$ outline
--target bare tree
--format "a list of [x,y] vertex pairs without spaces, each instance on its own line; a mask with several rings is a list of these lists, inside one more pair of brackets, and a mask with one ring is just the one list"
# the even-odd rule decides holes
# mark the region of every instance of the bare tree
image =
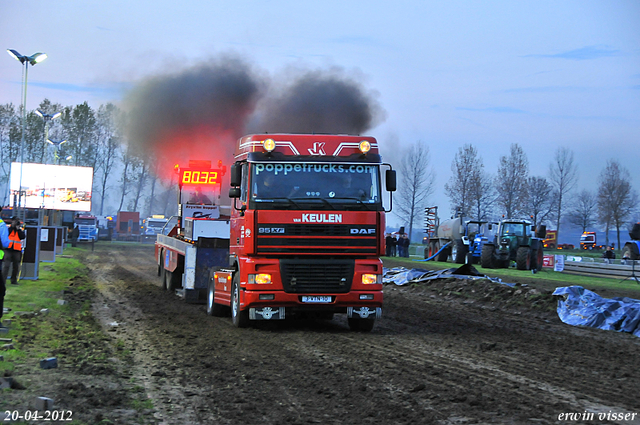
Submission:
[[92,166],[95,159],[95,155],[94,150],[97,149],[96,136],[96,118],[95,113],[88,103],[84,102],[74,108],[68,107],[64,110],[61,121],[66,130],[67,148],[72,154],[72,161],[75,166]]
[[97,144],[96,155],[97,159],[96,166],[94,173],[100,199],[99,215],[103,215],[104,211],[104,204],[107,197],[107,183],[116,164],[120,150],[120,141],[122,140],[121,129],[119,125],[121,118],[121,111],[114,105],[109,103],[106,105],[101,105],[98,110],[96,124]]
[[475,174],[471,182],[471,199],[472,203],[471,207],[470,217],[480,220],[486,220],[493,214],[494,204],[496,199],[495,190],[493,183],[493,179],[489,174],[484,171],[484,166],[481,162],[481,167],[477,174]]
[[435,178],[435,173],[430,166],[429,149],[424,142],[418,141],[410,146],[410,148],[404,153],[403,159],[399,168],[401,183],[399,187],[399,195],[394,206],[396,213],[409,227],[409,238],[411,238],[414,223],[421,218],[427,198],[433,191],[433,185]]
[[606,244],[609,245],[608,234],[611,225],[615,226],[617,233],[617,247],[620,248],[620,228],[633,213],[638,201],[637,195],[630,185],[631,177],[629,171],[625,168],[621,166],[617,160],[610,159],[599,177],[599,185],[597,198],[599,218],[601,222],[605,224],[606,232]]
[[121,199],[118,207],[118,211],[122,211],[122,209],[126,195],[131,191],[131,183],[135,181],[136,171],[139,165],[139,160],[130,144],[128,143],[123,147],[122,152],[121,159],[123,167],[122,173],[120,181],[121,185]]
[[575,198],[572,209],[568,216],[569,222],[577,226],[581,227],[583,233],[589,228],[593,226],[597,223],[597,200],[593,192],[586,190],[582,190]]
[[481,172],[482,162],[478,157],[477,150],[470,144],[466,144],[458,150],[451,165],[452,175],[445,187],[445,192],[448,196],[450,200],[452,211],[454,213],[459,210],[463,217],[469,217],[473,202],[473,184],[477,179],[477,175]]
[[142,158],[138,158],[136,170],[137,174],[135,178],[136,183],[134,195],[131,207],[131,211],[139,211],[138,205],[144,189],[146,185],[149,178],[149,170],[150,166],[149,159],[149,155]]
[[527,194],[528,168],[529,168],[527,158],[521,147],[517,144],[512,144],[510,148],[510,155],[501,157],[495,184],[498,195],[497,203],[502,209],[507,218],[514,218],[518,215],[525,213]]
[[0,105],[0,182],[6,185],[3,194],[3,200],[2,205],[6,205],[9,192],[9,179],[11,163],[15,161],[19,153],[20,136],[19,131],[19,117],[13,104],[8,104]]
[[549,171],[549,178],[555,191],[555,212],[557,236],[559,239],[561,219],[566,198],[570,192],[574,189],[577,179],[577,170],[574,161],[573,151],[567,148],[561,147],[555,152],[554,161],[550,164]]
[[537,229],[538,225],[542,224],[551,218],[556,209],[556,202],[551,184],[544,177],[530,177],[528,180],[528,199],[527,208],[529,213],[532,218],[534,227]]

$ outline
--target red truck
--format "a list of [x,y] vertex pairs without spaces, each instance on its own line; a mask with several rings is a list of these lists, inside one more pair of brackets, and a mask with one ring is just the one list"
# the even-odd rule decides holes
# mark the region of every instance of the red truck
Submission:
[[[383,204],[383,185],[388,192],[396,191],[396,176],[390,165],[382,163],[376,138],[358,136],[271,134],[244,136],[237,143],[234,162],[229,171],[231,207],[220,205],[221,176],[227,171],[221,166],[215,169],[205,167],[180,169],[180,222],[168,235],[157,235],[156,258],[165,287],[192,302],[206,300],[208,315],[221,316],[230,312],[234,326],[245,327],[255,320],[281,320],[293,315],[331,319],[335,313],[346,313],[351,330],[370,331],[382,310],[382,263],[379,256],[384,255],[385,208]],[[205,199],[195,193],[199,186]]]
[[139,212],[135,212],[119,211],[117,214],[117,220],[114,234],[116,235],[118,241],[138,241],[140,237],[140,216]]

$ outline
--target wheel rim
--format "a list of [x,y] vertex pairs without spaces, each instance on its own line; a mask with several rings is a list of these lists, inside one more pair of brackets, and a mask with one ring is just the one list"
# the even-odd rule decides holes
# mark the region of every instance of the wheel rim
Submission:
[[237,317],[239,305],[239,299],[238,301],[239,293],[238,286],[236,285],[234,289],[234,297],[232,305],[232,314],[234,318]]

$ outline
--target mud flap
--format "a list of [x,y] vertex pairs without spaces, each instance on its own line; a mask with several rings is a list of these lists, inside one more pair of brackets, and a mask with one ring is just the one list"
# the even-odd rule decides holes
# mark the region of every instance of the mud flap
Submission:
[[381,318],[381,308],[379,307],[372,308],[368,307],[361,307],[357,308],[351,307],[347,307],[347,318],[354,318],[366,319],[370,317]]
[[285,320],[285,307],[271,308],[273,307],[265,307],[261,308],[249,308],[249,320]]

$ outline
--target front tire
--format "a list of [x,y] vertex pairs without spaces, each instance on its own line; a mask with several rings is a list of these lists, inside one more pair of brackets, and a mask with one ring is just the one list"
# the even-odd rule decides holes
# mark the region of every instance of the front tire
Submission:
[[375,319],[376,318],[372,319],[349,318],[348,323],[350,330],[356,332],[370,332],[373,328],[375,323]]
[[481,266],[484,268],[496,268],[496,261],[494,257],[495,247],[492,245],[483,245],[481,253]]
[[231,304],[231,311],[232,321],[233,325],[239,328],[244,328],[248,326],[250,322],[249,318],[249,314],[248,310],[240,311],[240,281],[239,277],[240,273],[239,271],[234,274],[232,285]]
[[516,264],[518,270],[527,270],[531,269],[531,249],[528,247],[519,247],[516,256]]

